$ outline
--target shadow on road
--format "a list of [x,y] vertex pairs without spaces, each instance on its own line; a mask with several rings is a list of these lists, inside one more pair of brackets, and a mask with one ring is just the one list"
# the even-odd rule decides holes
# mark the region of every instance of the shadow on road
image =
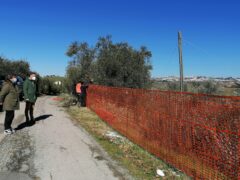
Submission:
[[36,118],[35,117],[35,122],[30,121],[31,122],[27,123],[25,122],[17,126],[19,127],[15,128],[16,131],[23,129],[27,127],[30,127],[36,124],[34,123],[38,121],[42,121],[45,120],[50,117],[54,115],[51,114],[46,114],[48,115],[42,115]]
[[42,115],[36,118],[35,117],[35,121],[38,121],[45,120],[50,117],[54,115],[51,114],[46,114],[48,115]]

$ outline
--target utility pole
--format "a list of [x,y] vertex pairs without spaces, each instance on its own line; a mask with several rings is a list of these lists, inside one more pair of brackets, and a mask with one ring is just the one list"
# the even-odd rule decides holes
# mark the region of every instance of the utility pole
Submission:
[[183,92],[183,79],[184,81],[183,77],[184,79],[183,74],[183,66],[182,51],[182,34],[179,30],[178,35],[178,41],[179,55],[179,60],[180,74],[180,91]]

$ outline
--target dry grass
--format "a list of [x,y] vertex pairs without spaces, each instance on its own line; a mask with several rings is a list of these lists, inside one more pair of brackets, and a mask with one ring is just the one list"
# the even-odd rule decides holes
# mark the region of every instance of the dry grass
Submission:
[[[114,132],[114,130],[103,121],[93,112],[86,108],[79,108],[75,106],[74,107],[70,107],[66,110],[71,116],[75,120],[84,128],[89,132],[114,160],[117,160],[123,167],[127,168],[132,175],[137,179],[151,180],[162,179],[190,179],[189,177],[178,171],[170,166],[159,159],[153,156],[138,146],[134,144],[125,138],[124,137],[120,138],[110,138],[105,135],[109,132]],[[156,177],[156,169],[160,169],[164,171],[166,177]]]

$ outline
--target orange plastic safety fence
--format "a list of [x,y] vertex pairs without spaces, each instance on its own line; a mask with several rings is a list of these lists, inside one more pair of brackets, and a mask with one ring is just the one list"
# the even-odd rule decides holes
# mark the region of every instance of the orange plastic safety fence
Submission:
[[195,94],[149,90],[121,88],[115,88],[93,85],[88,88],[87,106],[94,111],[105,121],[111,126],[134,142],[163,160],[176,167],[195,179],[240,179],[240,97],[225,97]]

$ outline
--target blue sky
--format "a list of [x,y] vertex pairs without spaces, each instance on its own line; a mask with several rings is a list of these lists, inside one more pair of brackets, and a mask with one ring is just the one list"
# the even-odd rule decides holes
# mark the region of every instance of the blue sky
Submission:
[[235,77],[240,76],[239,70],[240,64],[240,2],[236,0],[188,0],[121,0],[61,0],[0,0],[0,54],[8,58],[15,59],[23,58],[29,61],[33,70],[37,71],[42,75],[54,74],[59,75],[64,75],[69,58],[65,56],[66,49],[72,41],[87,41],[91,46],[95,44],[99,36],[112,35],[114,42],[126,41],[134,47],[138,48],[143,45],[148,47],[153,53],[151,60],[153,66],[152,77],[176,75],[179,74],[178,62],[177,33],[180,29],[183,34],[183,50],[184,72],[186,76],[198,75],[213,76],[231,76]]

